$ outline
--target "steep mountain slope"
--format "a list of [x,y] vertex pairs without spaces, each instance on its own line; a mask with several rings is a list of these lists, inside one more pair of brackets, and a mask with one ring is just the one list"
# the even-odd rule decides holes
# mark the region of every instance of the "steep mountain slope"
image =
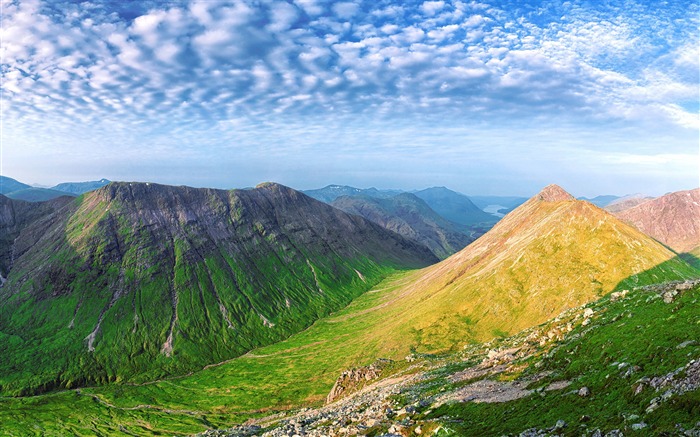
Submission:
[[646,201],[642,203],[615,213],[617,217],[628,223],[678,252],[689,252],[700,246],[700,188],[697,189],[670,193],[655,199]]
[[15,261],[5,285],[0,289],[0,382],[5,393],[28,393],[54,388],[133,379],[144,379],[186,371],[236,356],[255,347],[274,342],[304,328],[323,315],[341,307],[372,286],[392,268],[419,268],[437,260],[427,249],[362,218],[345,213],[278,184],[264,184],[255,189],[228,191],[132,183],[114,183],[78,198],[73,204],[23,230],[14,245]]
[[609,212],[614,213],[620,212],[638,205],[643,203],[654,198],[641,194],[633,194],[631,195],[623,196],[611,202],[604,207],[605,210]]
[[343,398],[318,409],[304,409],[283,418],[267,417],[215,435],[223,436],[260,435],[275,437],[295,434],[315,436],[364,434],[373,435],[395,435],[488,436],[519,435],[523,436],[662,435],[694,436],[700,434],[698,410],[700,406],[700,344],[694,340],[700,336],[700,324],[687,322],[697,319],[696,303],[700,295],[700,281],[681,283],[668,283],[632,289],[565,312],[541,325],[521,332],[514,336],[483,344],[472,345],[454,354],[439,356],[412,356],[412,362],[377,363],[346,372],[338,380]]
[[75,182],[71,182],[61,183],[50,189],[68,193],[75,195],[79,195],[87,192],[92,191],[107,185],[112,181],[103,178],[98,181]]
[[366,196],[342,196],[333,201],[331,205],[346,212],[359,215],[407,238],[427,246],[438,258],[443,259],[462,249],[480,235],[472,236],[468,235],[468,230],[464,227],[448,221],[440,216],[434,211],[421,199],[411,193],[403,193],[386,199],[374,198]]
[[387,310],[381,330],[388,336],[410,338],[416,350],[433,351],[455,346],[469,338],[479,341],[514,332],[541,322],[566,309],[587,302],[619,287],[656,279],[681,279],[698,275],[695,270],[662,245],[590,203],[576,200],[558,186],[549,186],[509,214],[487,233],[461,251],[442,262],[426,269],[406,286],[401,300]]
[[401,193],[401,190],[379,190],[375,188],[362,189],[349,186],[333,185],[329,185],[323,188],[303,191],[306,195],[326,203],[330,203],[342,196],[365,196],[375,198],[388,198]]
[[27,184],[22,183],[14,179],[4,176],[0,175],[0,194],[5,195],[12,192],[25,189],[31,188],[31,186]]
[[51,201],[46,202],[32,203],[24,201],[11,199],[3,195],[0,195],[0,283],[3,283],[12,265],[12,247],[16,238],[19,236],[21,231],[35,221],[54,212],[71,201],[70,197],[64,196]]
[[491,214],[484,212],[479,208],[466,196],[443,187],[432,187],[413,193],[418,197],[425,201],[431,208],[443,217],[456,223],[467,225],[484,222],[489,223],[495,223],[499,219]]

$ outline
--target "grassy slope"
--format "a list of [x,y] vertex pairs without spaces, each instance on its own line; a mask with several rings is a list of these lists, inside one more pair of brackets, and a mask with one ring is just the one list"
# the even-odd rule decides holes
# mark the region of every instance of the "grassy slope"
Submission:
[[[351,247],[339,230],[328,237],[315,236],[316,244],[305,245],[300,239],[315,228],[293,221],[291,232],[277,223],[283,219],[263,215],[254,216],[256,222],[224,216],[230,223],[221,223],[221,214],[244,214],[266,200],[261,192],[239,192],[207,191],[206,208],[197,224],[179,224],[175,238],[162,228],[143,222],[149,218],[129,216],[132,211],[148,214],[146,207],[123,204],[117,199],[106,199],[103,190],[80,197],[73,206],[75,214],[62,216],[62,221],[37,237],[36,245],[27,238],[27,252],[13,270],[0,298],[0,355],[0,387],[5,394],[16,395],[119,381],[144,381],[185,372],[240,355],[258,346],[273,343],[303,329],[335,309],[341,308],[402,264],[399,258],[380,260],[377,252],[400,257],[411,251],[382,252],[380,244],[403,244],[405,240],[395,239],[396,243],[376,242],[373,258],[363,253],[370,243]],[[343,214],[299,194],[300,198],[322,209],[313,216],[329,229],[337,225],[323,214]],[[175,208],[192,205],[190,197],[169,207],[159,206],[153,210],[183,217],[192,211],[180,212]],[[374,225],[352,232],[370,232],[370,240],[382,238],[385,232]],[[283,204],[285,217],[301,214],[293,203]],[[171,189],[183,195],[202,196],[203,191]],[[216,224],[205,230],[196,227],[209,220]],[[157,194],[157,201],[172,202],[172,197]],[[172,353],[164,349],[172,332]],[[338,246],[348,247],[347,253],[338,254]],[[262,190],[276,190],[275,185]]]
[[[99,388],[81,389],[79,395],[74,391],[30,398],[0,400],[0,422],[6,431],[26,429],[31,422],[48,434],[58,435],[69,429],[78,434],[91,435],[97,430],[113,433],[122,427],[136,434],[150,435],[156,431],[167,433],[191,433],[241,422],[248,418],[309,403],[320,404],[340,372],[349,367],[372,362],[378,357],[401,359],[410,351],[411,343],[398,338],[388,339],[384,334],[385,319],[391,316],[391,308],[401,299],[407,285],[413,282],[421,272],[396,274],[382,283],[374,290],[361,296],[346,308],[329,317],[318,321],[310,328],[279,343],[255,350],[244,356],[185,377],[141,385],[115,384]],[[668,275],[668,270],[662,266],[643,277],[638,283],[642,284],[661,274]],[[469,334],[468,327],[460,332],[467,341]],[[11,422],[10,417],[22,417],[20,421]],[[74,404],[74,408],[69,411],[65,404]]]
[[[589,325],[583,326],[580,319],[565,318],[560,324],[573,323],[576,327],[543,356],[529,360],[525,375],[548,371],[553,372],[536,386],[543,387],[554,381],[570,381],[571,385],[564,389],[500,404],[466,403],[447,404],[423,417],[441,420],[447,435],[500,435],[520,432],[530,428],[549,429],[562,419],[567,425],[557,433],[564,435],[587,435],[597,428],[606,432],[616,429],[623,431],[625,435],[677,435],[676,423],[687,429],[695,427],[700,413],[700,390],[672,396],[655,410],[647,412],[653,400],[664,394],[668,388],[657,391],[647,386],[635,395],[639,380],[665,375],[685,366],[692,360],[700,360],[700,317],[698,311],[700,303],[700,287],[684,293],[672,303],[664,303],[659,294],[653,291],[636,290],[620,301],[612,302],[607,297],[589,306],[595,312]],[[591,394],[587,397],[578,396],[577,391],[586,386]],[[631,427],[643,422],[647,427],[636,431]]]

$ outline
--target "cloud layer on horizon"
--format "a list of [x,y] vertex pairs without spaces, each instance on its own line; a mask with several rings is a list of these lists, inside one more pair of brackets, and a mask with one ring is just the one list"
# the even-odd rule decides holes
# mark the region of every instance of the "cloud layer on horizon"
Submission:
[[[656,140],[638,143],[633,152],[624,143],[590,144],[592,151],[643,157],[666,153],[686,160],[698,129],[698,2],[673,2],[664,6],[621,0],[600,5],[581,2],[457,1],[394,2],[361,0],[334,2],[320,0],[93,2],[2,1],[3,152],[10,160],[35,154],[86,155],[201,157],[203,153],[252,155],[296,153],[373,153],[397,143],[390,138],[412,139],[417,128],[458,129],[457,138],[475,136],[468,152],[478,154],[479,142],[499,146],[487,137],[505,126],[519,136],[539,123],[546,128],[570,126],[564,137],[573,141],[578,131],[645,128],[638,137]],[[428,141],[404,145],[405,153],[418,154],[435,146]],[[464,143],[447,141],[446,153],[464,151]],[[348,140],[348,136],[377,141],[362,144]],[[338,135],[331,150],[321,143]],[[519,155],[521,151],[504,147],[503,154]],[[582,152],[577,143],[560,147]]]

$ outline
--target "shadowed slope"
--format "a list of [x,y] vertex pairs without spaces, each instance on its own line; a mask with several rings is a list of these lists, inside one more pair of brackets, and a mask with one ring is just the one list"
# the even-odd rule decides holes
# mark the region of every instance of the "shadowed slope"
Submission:
[[443,259],[463,248],[477,237],[468,236],[466,227],[449,221],[441,217],[422,200],[413,194],[403,193],[386,199],[374,198],[366,196],[341,196],[332,202],[332,206],[349,213],[359,215],[403,236],[426,246],[439,258]]

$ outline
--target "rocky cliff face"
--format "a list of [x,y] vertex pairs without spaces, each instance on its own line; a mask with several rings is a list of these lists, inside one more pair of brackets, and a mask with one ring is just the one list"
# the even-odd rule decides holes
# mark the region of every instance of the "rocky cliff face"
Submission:
[[73,200],[69,197],[64,197],[45,202],[36,202],[32,203],[24,201],[10,199],[3,195],[0,195],[0,276],[3,282],[12,266],[13,260],[13,248],[15,240],[19,237],[21,231],[34,222],[53,213]]
[[677,252],[689,252],[700,246],[700,189],[696,189],[671,193],[616,213],[616,216],[671,248]]
[[[362,218],[345,213],[279,184],[264,184],[253,190],[229,191],[137,183],[114,183],[84,196],[49,219],[25,228],[15,244],[15,262],[4,287],[0,291],[0,331],[17,339],[3,347],[0,383],[6,389],[37,390],[122,379],[145,378],[181,372],[239,355],[252,348],[277,341],[304,328],[323,315],[341,307],[374,284],[392,269],[423,267],[437,259],[423,247]],[[31,378],[9,371],[29,354],[42,355]]]

